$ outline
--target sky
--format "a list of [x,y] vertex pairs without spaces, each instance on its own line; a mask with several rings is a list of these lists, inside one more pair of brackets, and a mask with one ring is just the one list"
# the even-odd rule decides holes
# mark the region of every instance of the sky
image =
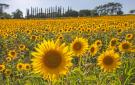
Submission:
[[118,2],[122,4],[123,4],[123,9],[124,13],[128,13],[130,11],[128,10],[135,9],[135,0],[0,0],[0,3],[5,3],[10,5],[9,9],[4,10],[9,13],[11,13],[17,9],[21,9],[19,10],[23,11],[24,15],[26,14],[26,8],[30,8],[32,5],[32,7],[47,8],[53,6],[61,6],[67,8],[68,6],[73,7],[71,8],[75,10],[86,9],[92,9],[99,5],[104,4],[110,2]]

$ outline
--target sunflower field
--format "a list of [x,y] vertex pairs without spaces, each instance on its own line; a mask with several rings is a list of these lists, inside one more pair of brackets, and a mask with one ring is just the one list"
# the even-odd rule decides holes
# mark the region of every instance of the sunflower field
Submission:
[[111,16],[93,17],[73,18],[51,19],[28,19],[30,20],[24,19],[17,19],[19,20],[12,19],[0,20],[0,85],[135,85],[135,16],[131,15],[125,16]]

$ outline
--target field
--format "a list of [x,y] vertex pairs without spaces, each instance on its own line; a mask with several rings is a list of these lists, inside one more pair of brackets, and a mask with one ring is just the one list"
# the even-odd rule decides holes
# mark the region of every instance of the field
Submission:
[[4,20],[0,20],[0,85],[135,85],[135,16],[130,15],[126,16],[109,16],[97,17],[89,18],[91,17],[75,18],[52,19],[40,20],[24,20],[14,20],[16,19],[10,20],[11,19]]

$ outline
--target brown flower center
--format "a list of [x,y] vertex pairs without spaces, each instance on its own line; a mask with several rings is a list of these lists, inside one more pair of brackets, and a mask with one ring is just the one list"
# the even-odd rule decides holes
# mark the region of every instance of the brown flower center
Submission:
[[11,55],[15,55],[15,52],[11,52]]
[[126,36],[129,38],[132,36],[130,35]]
[[26,68],[27,69],[31,68],[27,65]]
[[115,46],[116,44],[116,40],[112,40],[111,42],[111,46]]
[[0,70],[4,69],[2,67],[2,66],[0,66]]
[[123,30],[119,29],[118,32],[121,32]]
[[129,49],[130,47],[131,46],[127,43],[123,43],[125,44],[122,44],[122,48],[125,49]]
[[112,65],[114,61],[112,57],[110,56],[105,56],[104,60],[103,58],[103,63],[106,65]]
[[17,66],[21,69],[22,67],[22,65]]
[[77,51],[80,50],[81,50],[82,46],[83,45],[79,42],[77,42],[73,45],[73,49]]
[[95,50],[95,48],[93,47],[91,47],[90,51],[93,53]]
[[97,45],[100,45],[102,43],[98,42],[97,41]]
[[20,48],[24,48],[23,44],[22,46],[21,44]]
[[62,56],[58,51],[54,50],[51,50],[47,52],[43,58],[44,65],[48,67],[49,68],[56,68],[61,64],[62,60]]

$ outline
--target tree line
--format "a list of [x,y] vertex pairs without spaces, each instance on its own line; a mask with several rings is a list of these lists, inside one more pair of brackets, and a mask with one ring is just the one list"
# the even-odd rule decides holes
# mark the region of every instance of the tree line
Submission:
[[[109,2],[109,3],[97,6],[93,9],[84,9],[77,11],[72,9],[71,7],[65,8],[61,6],[58,6],[46,8],[45,9],[36,7],[35,8],[33,7],[29,8],[31,9],[26,9],[26,15],[27,16],[23,17],[23,13],[22,11],[18,9],[14,12],[12,12],[12,15],[9,14],[5,12],[2,11],[10,6],[6,4],[0,4],[0,18],[14,18],[16,19],[25,18],[29,19],[34,18],[52,18],[67,17],[84,17],[91,16],[89,17],[98,16],[113,15],[122,15],[125,13],[121,10],[123,9],[123,5],[121,3]],[[134,8],[133,10],[130,10],[129,12],[130,14],[134,14],[135,12]]]
[[60,6],[61,7],[55,6],[57,7],[52,7],[44,9],[44,10],[41,8],[32,8],[31,6],[31,9],[27,9],[27,18],[48,18],[63,17],[81,17],[92,16],[96,16],[111,15],[123,15],[123,13],[122,8],[123,8],[122,4],[118,3],[111,2],[103,5],[100,5],[91,10],[87,9],[80,10],[78,11],[74,10],[70,7],[69,7],[66,9]]

